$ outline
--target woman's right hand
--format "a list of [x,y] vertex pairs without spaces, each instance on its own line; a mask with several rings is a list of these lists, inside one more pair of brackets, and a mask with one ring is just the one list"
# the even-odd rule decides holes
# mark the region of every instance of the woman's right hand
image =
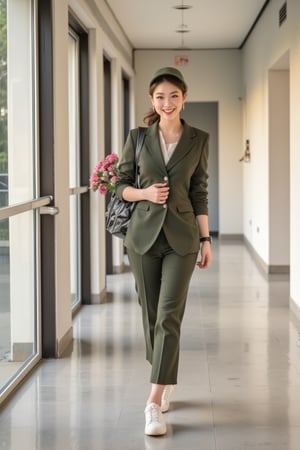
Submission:
[[165,204],[168,198],[169,194],[169,187],[167,183],[155,183],[147,188],[143,189],[144,199],[153,203],[161,204]]

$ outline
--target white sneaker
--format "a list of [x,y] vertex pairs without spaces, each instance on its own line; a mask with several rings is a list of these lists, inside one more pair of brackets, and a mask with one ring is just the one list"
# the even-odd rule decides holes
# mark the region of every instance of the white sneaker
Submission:
[[166,385],[163,391],[161,401],[161,410],[163,413],[168,411],[169,410],[170,402],[170,397],[174,389],[174,386],[172,385]]
[[145,429],[145,433],[146,435],[155,436],[162,435],[166,433],[167,429],[164,419],[161,412],[161,408],[157,404],[153,403],[151,403],[145,407],[145,418],[146,422]]

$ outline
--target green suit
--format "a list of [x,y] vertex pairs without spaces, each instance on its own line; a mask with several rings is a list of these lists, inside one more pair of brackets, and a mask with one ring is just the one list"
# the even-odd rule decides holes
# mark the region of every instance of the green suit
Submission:
[[[169,183],[170,190],[167,202],[163,205],[145,201],[138,202],[134,210],[124,243],[127,248],[130,264],[135,277],[137,290],[143,313],[143,321],[147,353],[147,358],[152,365],[151,382],[161,384],[176,384],[178,367],[180,328],[184,312],[190,278],[194,269],[199,248],[199,231],[195,216],[207,213],[207,184],[208,134],[183,122],[183,133],[167,165],[165,164],[161,150],[157,123],[147,128],[138,163],[140,188],[146,188],[155,183]],[[129,133],[119,165],[120,172],[117,185],[117,194],[121,197],[124,189],[135,184],[135,148],[137,136],[137,128]]]

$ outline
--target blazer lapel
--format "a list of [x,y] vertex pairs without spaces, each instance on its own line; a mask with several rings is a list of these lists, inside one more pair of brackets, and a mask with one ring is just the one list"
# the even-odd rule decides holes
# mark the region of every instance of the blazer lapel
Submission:
[[151,126],[147,129],[147,132],[144,144],[147,148],[152,157],[156,160],[159,165],[163,165],[164,168],[166,166],[165,165],[161,148],[158,130],[158,122],[157,122]]
[[162,166],[168,170],[180,162],[191,149],[193,143],[193,139],[196,135],[193,129],[187,124],[182,120],[184,128],[180,139],[169,161],[166,166],[165,164],[161,148],[160,143],[158,128],[158,122],[149,127],[148,127],[144,144],[147,148],[152,157],[156,160],[158,164]]
[[180,139],[166,167],[169,169],[171,168],[180,162],[186,155],[191,149],[193,143],[193,139],[196,134],[195,133],[191,127],[184,122],[183,121],[184,126],[182,134]]

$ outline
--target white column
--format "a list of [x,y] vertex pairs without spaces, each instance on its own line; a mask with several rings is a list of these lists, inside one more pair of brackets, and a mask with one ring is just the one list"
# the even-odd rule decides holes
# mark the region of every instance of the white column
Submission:
[[[90,121],[90,173],[92,173],[94,167],[99,160],[104,158],[105,153],[104,144],[104,127],[103,76],[103,51],[101,38],[101,34],[98,29],[91,29],[89,32],[89,69]],[[104,221],[105,207],[104,198],[97,193],[91,192],[91,215],[90,219],[91,241],[91,301],[94,303],[99,303],[104,295],[106,283],[105,258],[106,253],[105,248],[105,232]]]
[[[122,75],[121,66],[116,58],[111,61],[112,89],[112,151],[120,155],[122,153],[123,141],[123,102]],[[122,239],[113,237],[113,267],[115,272],[119,272],[122,270],[124,259],[124,248]]]

